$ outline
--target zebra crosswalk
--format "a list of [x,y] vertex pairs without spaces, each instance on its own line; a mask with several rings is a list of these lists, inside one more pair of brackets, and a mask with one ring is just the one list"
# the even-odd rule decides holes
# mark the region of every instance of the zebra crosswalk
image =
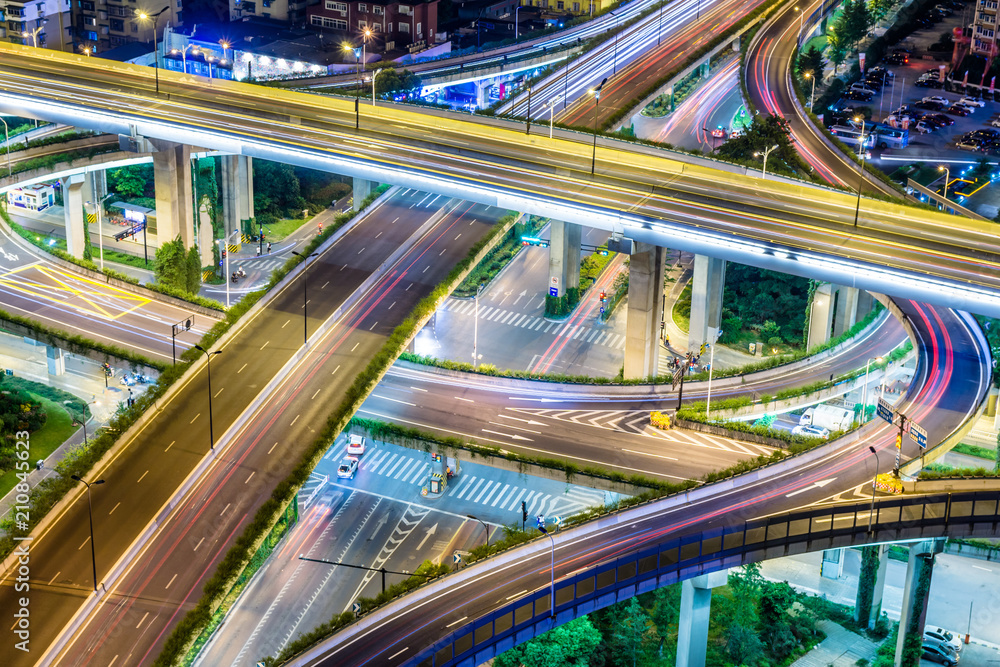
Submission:
[[[614,349],[625,350],[625,335],[603,327],[592,327],[584,325],[575,325],[568,322],[554,322],[544,318],[493,307],[480,305],[478,319],[486,321],[576,340],[581,340],[589,344],[601,345]],[[448,298],[440,308],[440,310],[468,316],[474,316],[476,306],[474,300],[463,300]]]
[[[529,513],[546,514],[573,514],[604,503],[604,492],[570,485],[564,493],[546,493],[530,490],[525,486],[493,480],[481,475],[463,473],[451,480],[450,487],[445,494],[463,501],[501,510],[513,511],[519,508],[522,500],[527,503]],[[396,447],[370,448],[359,463],[359,474],[373,474],[418,487],[424,483],[430,465],[423,457],[411,456],[408,452],[395,451]],[[341,446],[332,447],[325,455],[323,459],[337,461],[343,454]]]
[[298,494],[299,511],[302,512],[314,498],[318,492],[328,481],[328,476],[320,473],[312,472],[309,478],[303,485]]

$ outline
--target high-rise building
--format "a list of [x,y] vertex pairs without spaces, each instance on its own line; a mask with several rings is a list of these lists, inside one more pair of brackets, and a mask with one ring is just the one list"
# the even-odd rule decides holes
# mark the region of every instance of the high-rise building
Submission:
[[71,40],[70,0],[7,0],[5,7],[0,7],[0,37],[10,42],[53,49],[64,50]]
[[138,14],[144,14],[151,17],[159,14],[154,24],[159,36],[168,24],[176,28],[183,23],[182,0],[89,0],[75,0],[72,6],[72,48],[78,52],[86,48],[92,48],[98,53],[132,42],[153,42],[154,19],[139,19]]
[[998,4],[997,0],[978,0],[975,11],[974,29],[971,42],[971,49],[972,53],[985,56],[989,58],[998,54],[997,35],[997,26]]

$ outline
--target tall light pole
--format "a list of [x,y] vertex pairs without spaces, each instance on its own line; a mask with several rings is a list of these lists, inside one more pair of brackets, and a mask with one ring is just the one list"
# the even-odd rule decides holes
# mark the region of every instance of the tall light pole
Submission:
[[880,364],[883,360],[882,356],[878,356],[874,358],[869,358],[866,363],[865,380],[864,378],[863,394],[861,418],[862,423],[866,423],[866,414],[868,391],[868,381],[870,364],[873,360]]
[[865,146],[866,140],[865,133],[865,123],[864,118],[860,116],[856,116],[854,120],[861,123],[861,134],[859,148],[861,154],[860,177],[854,223],[854,227],[857,228],[858,224],[859,215],[862,192],[865,175],[865,159],[867,151]]
[[92,53],[96,52],[96,47],[86,45],[81,47],[81,51],[88,57],[92,56]]
[[224,62],[226,59],[226,51],[231,48],[230,43],[225,40],[220,40],[219,43],[223,50],[223,56],[222,58]]
[[[167,7],[152,15],[150,15],[144,12],[140,12],[135,15],[138,20],[143,21],[149,21],[152,23],[154,36],[154,58],[155,88],[156,94],[159,95],[159,86],[158,71],[160,67],[159,48],[158,44],[157,25],[159,17],[170,7]],[[228,44],[224,44],[224,53]]]
[[515,43],[518,39],[519,35],[519,28],[518,13],[520,9],[520,3],[515,10]]
[[[103,213],[103,203],[108,199],[113,196],[114,193],[109,193],[95,203],[89,202],[87,203],[95,206],[98,227],[100,262],[100,268],[103,273],[104,270],[103,247],[103,231],[102,227]],[[92,177],[96,178],[92,172]]]
[[196,55],[198,51],[198,46],[193,43],[189,43],[181,49],[171,49],[171,54],[182,54],[182,69],[184,74],[187,74],[186,67],[186,54],[189,49],[192,50],[192,55]]
[[93,517],[92,509],[91,486],[103,484],[105,480],[98,480],[91,483],[87,482],[77,475],[71,475],[71,479],[84,483],[87,488],[90,526],[90,538],[92,549],[92,561],[94,585],[94,591],[96,594],[98,585],[96,569],[96,550],[94,544]]
[[29,31],[24,31],[22,36],[26,38],[30,36],[33,40],[33,44],[34,48],[38,48],[38,35],[44,28],[44,26],[39,26],[33,30]]
[[708,419],[710,412],[711,388],[712,376],[714,369],[714,350],[719,337],[721,336],[721,331],[716,333],[713,341],[710,346],[709,374],[706,407],[706,419]]
[[376,106],[376,81],[378,74],[384,70],[382,69],[378,69],[373,72],[372,83],[372,103],[373,107]]
[[531,116],[530,118],[531,106],[531,97],[532,87],[529,82],[527,85],[527,109],[526,130],[526,134],[530,134]]
[[303,330],[304,334],[304,345],[308,345],[307,302],[308,304],[307,293],[307,273],[306,275],[308,259],[317,256],[319,253],[312,253],[307,256],[296,251],[292,251],[292,254],[302,258],[304,266],[302,274],[303,288],[303,308],[304,318],[303,322],[304,326]]
[[550,112],[550,129],[549,138],[552,139],[553,137],[554,110],[555,105],[557,104],[560,98],[558,95],[557,97],[551,100],[548,105]]
[[945,182],[943,190],[943,195],[946,200],[948,199],[948,189],[950,181],[950,168],[942,165],[938,166],[938,171],[945,171]]
[[483,526],[485,531],[486,536],[485,541],[485,545],[488,550],[489,542],[489,529],[487,524],[481,519],[471,514],[466,514],[467,518],[480,522]]
[[814,98],[815,90],[816,78],[813,72],[809,71],[804,73],[804,78],[812,80],[812,86],[811,91],[809,108],[812,110],[814,105]]
[[878,475],[879,463],[877,451],[874,446],[869,446],[870,452],[875,456],[876,462],[876,467],[875,474],[872,481],[872,496],[868,530],[870,535],[872,531],[872,524],[874,512],[875,494],[875,481]]
[[599,100],[601,91],[607,80],[606,76],[595,90],[589,91],[594,94],[595,102],[593,124],[593,141],[592,166],[591,175],[595,176],[596,158],[597,128],[598,111],[599,107]]
[[9,130],[8,126],[5,120],[0,116],[0,122],[2,122],[4,126],[5,130],[5,142],[7,159],[8,169],[8,177],[12,176],[12,169],[10,157]]
[[478,330],[479,308],[479,297],[485,286],[482,282],[477,288],[475,299],[474,335],[473,364],[474,369],[477,368],[479,356],[478,353]]
[[195,348],[205,353],[207,361],[207,372],[208,384],[209,406],[210,436],[210,449],[214,452],[214,429],[212,403],[211,374],[211,357],[222,353],[220,349],[210,353],[201,346],[196,344]]
[[803,21],[804,15],[799,6],[794,7],[794,11],[798,14],[800,26],[799,28],[796,45],[797,43],[798,45],[801,41],[803,26]]
[[766,169],[767,159],[770,153],[778,148],[777,143],[769,148],[765,149],[763,153],[759,152],[752,153],[754,157],[760,157],[762,154],[763,156],[762,179],[766,179]]
[[554,539],[544,525],[540,524],[538,527],[539,531],[546,535],[550,539],[551,547],[551,578],[550,589],[551,611],[551,615],[554,625],[555,619],[555,607],[554,584]]

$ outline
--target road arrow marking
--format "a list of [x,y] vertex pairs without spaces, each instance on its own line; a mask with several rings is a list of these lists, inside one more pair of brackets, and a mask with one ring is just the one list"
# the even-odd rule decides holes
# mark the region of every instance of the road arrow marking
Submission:
[[786,497],[791,497],[816,488],[821,488],[833,482],[836,478],[829,478],[824,480],[818,481],[808,486],[788,494],[786,494]]
[[537,421],[528,419],[528,420],[520,418],[502,414],[498,414],[498,418],[503,418],[515,420],[526,423],[526,424],[530,425],[545,426],[546,424],[542,422]]
[[526,289],[519,294],[515,300],[512,305],[516,306],[520,299],[528,294]]
[[515,435],[499,432],[486,429],[482,429],[483,432],[491,433],[502,436],[517,440],[533,441],[532,439],[518,435]]
[[423,548],[424,545],[430,537],[436,533],[438,525],[436,522],[432,527],[428,528],[425,536],[418,545],[417,549],[418,551]]

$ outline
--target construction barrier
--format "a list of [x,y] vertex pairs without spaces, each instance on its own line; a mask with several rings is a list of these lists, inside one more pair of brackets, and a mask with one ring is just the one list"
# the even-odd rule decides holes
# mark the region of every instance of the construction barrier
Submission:
[[650,414],[650,424],[655,427],[664,430],[670,430],[671,422],[669,415],[663,413],[658,411],[655,411]]

